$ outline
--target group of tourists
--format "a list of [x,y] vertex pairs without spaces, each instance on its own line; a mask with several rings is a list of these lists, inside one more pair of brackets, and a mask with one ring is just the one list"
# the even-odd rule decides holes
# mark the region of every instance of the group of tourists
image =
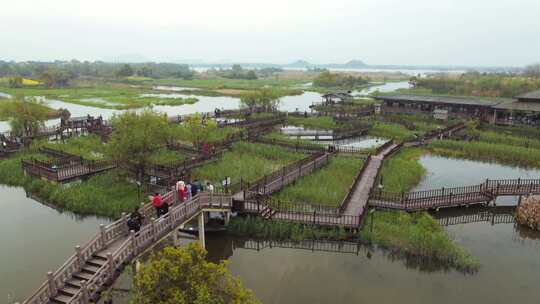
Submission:
[[[191,200],[194,196],[203,191],[208,191],[213,194],[214,190],[214,186],[209,182],[203,183],[195,179],[193,182],[178,181],[175,186],[175,195],[177,195],[177,201],[184,202]],[[159,218],[169,212],[169,203],[165,201],[157,191],[151,198],[151,202],[156,212],[156,218]],[[143,224],[144,216],[140,213],[137,207],[130,215],[127,221],[128,230],[138,232]]]
[[178,200],[178,201],[183,202],[190,200],[196,195],[200,192],[205,191],[205,190],[213,193],[214,187],[210,182],[206,182],[206,185],[198,180],[197,179],[192,182],[187,183],[181,180],[177,182],[175,188]]

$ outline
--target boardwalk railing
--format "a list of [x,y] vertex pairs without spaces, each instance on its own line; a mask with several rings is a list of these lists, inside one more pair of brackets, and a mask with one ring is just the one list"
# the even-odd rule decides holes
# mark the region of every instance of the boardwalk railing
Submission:
[[[158,219],[152,219],[137,233],[127,231],[127,219],[125,215],[120,219],[107,226],[101,225],[99,233],[85,245],[77,248],[76,253],[69,258],[57,271],[48,274],[48,279],[22,304],[48,304],[58,293],[61,288],[75,275],[80,272],[85,263],[97,254],[105,252],[107,261],[92,274],[90,278],[82,282],[81,286],[66,303],[87,303],[109,282],[114,278],[117,272],[121,267],[181,224],[198,214],[203,209],[230,209],[232,204],[231,197],[202,192],[189,201],[181,204],[173,204],[168,214]],[[148,204],[143,209],[143,213],[149,218],[153,208]],[[170,193],[163,197],[165,201],[173,202],[174,194]],[[113,251],[107,251],[114,242],[120,246],[115,246]]]
[[77,159],[65,158],[67,159],[57,159],[46,161],[36,159],[22,160],[21,165],[23,170],[26,174],[56,182],[63,182],[109,170],[115,168],[115,164],[107,160],[86,160],[81,158]]
[[362,166],[355,178],[352,184],[349,188],[347,195],[343,200],[340,206],[340,213],[343,213],[346,209],[350,202],[352,196],[354,192],[354,190],[358,185],[367,168],[369,167],[370,163],[372,160],[372,155],[370,154],[365,161]]
[[445,188],[405,193],[395,193],[379,191],[373,192],[370,197],[370,206],[381,208],[406,210],[410,211],[434,209],[435,208],[451,207],[488,202],[498,196],[540,194],[540,179],[502,179],[500,180],[488,180],[481,184],[461,187]]
[[319,207],[319,210],[315,205],[307,206],[303,206],[299,204],[295,204],[283,203],[277,206],[267,205],[259,200],[250,199],[245,201],[244,202],[244,212],[248,212],[261,214],[265,207],[269,207],[275,210],[271,218],[273,220],[279,220],[299,223],[320,226],[327,226],[338,227],[355,228],[359,227],[361,220],[361,216],[357,216],[338,214],[339,210],[337,208],[325,207]]
[[231,122],[225,122],[219,123],[219,127],[227,127],[248,128],[252,128],[271,125],[276,125],[281,124],[285,122],[285,116],[280,114],[279,115],[254,119],[240,120],[235,120]]
[[293,141],[273,138],[272,139],[259,137],[253,141],[266,144],[277,145],[297,152],[312,153],[334,152],[346,154],[367,154],[367,149],[355,147],[341,146],[337,145],[331,146],[325,146],[320,144],[307,142],[298,141],[294,142]]
[[204,155],[200,155],[197,157],[190,159],[186,159],[182,161],[178,162],[174,162],[166,164],[155,165],[149,168],[146,173],[151,176],[155,176],[160,178],[169,179],[173,180],[174,179],[184,175],[190,170],[197,167],[201,166],[209,162],[216,161],[222,157],[223,152],[216,152],[218,153]]
[[324,154],[316,154],[292,164],[288,165],[283,168],[263,177],[252,183],[242,184],[241,188],[244,193],[244,200],[252,197],[256,194],[269,195],[281,189],[282,187],[295,181],[298,177],[306,175],[327,165],[330,159],[330,154],[326,153]]

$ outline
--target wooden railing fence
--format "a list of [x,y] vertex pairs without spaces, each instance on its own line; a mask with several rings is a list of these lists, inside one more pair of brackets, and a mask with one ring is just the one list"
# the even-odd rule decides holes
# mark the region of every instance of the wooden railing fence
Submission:
[[[232,205],[231,197],[218,194],[200,193],[191,200],[181,204],[173,204],[167,215],[159,219],[151,219],[138,233],[127,231],[127,218],[125,214],[118,220],[107,226],[101,225],[98,234],[82,247],[76,247],[76,253],[69,258],[57,271],[48,273],[47,280],[22,304],[48,304],[62,286],[77,273],[81,270],[87,260],[99,252],[107,251],[107,247],[116,242],[122,242],[115,251],[106,253],[108,262],[98,269],[92,277],[84,282],[82,288],[72,296],[69,303],[76,303],[87,304],[105,285],[113,279],[120,268],[147,248],[177,227],[197,214],[204,209],[230,209]],[[153,210],[152,205],[146,204],[141,212],[149,218]],[[164,196],[164,201],[173,202],[175,195],[171,192]]]

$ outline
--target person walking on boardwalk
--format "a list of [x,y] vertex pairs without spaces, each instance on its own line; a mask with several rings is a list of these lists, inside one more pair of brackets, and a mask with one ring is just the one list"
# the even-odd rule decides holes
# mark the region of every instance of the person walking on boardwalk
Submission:
[[159,219],[160,215],[161,217],[163,204],[160,194],[156,192],[153,197],[152,200],[152,204],[154,207],[156,211],[156,215]]
[[191,183],[187,183],[186,185],[187,199],[187,200],[191,200],[192,198],[192,193],[193,189],[191,188],[193,188]]
[[130,231],[139,232],[144,218],[143,217],[140,213],[138,207],[136,207],[134,211],[131,213],[129,218],[127,222],[128,228]]
[[209,182],[207,182],[206,187],[207,185],[207,189],[212,195],[214,191],[214,186]]

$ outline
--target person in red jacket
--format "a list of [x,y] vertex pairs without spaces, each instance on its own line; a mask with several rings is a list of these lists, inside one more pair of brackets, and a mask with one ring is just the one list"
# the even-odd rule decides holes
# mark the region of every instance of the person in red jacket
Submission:
[[158,218],[160,217],[162,213],[162,209],[163,205],[162,199],[159,193],[155,193],[152,199],[152,204],[154,207],[156,211],[157,217]]

